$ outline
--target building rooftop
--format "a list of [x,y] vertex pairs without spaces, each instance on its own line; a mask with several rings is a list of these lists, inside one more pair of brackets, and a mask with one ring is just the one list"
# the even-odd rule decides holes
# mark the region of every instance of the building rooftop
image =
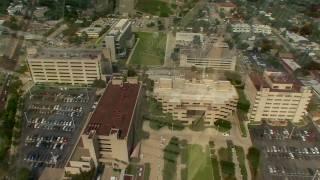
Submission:
[[280,84],[290,84],[294,83],[294,79],[290,76],[287,74],[283,73],[279,74],[281,73],[277,74],[279,73],[273,73],[269,75],[268,74],[268,78],[273,82],[271,83]]
[[213,42],[215,43],[205,41],[202,46],[185,46],[180,48],[180,54],[186,55],[189,58],[203,58],[222,59],[229,59],[234,57],[234,53],[228,48],[228,44],[221,42]]
[[101,56],[101,52],[100,50],[86,49],[72,49],[52,48],[39,48],[37,49],[33,48],[29,48],[28,51],[28,56],[32,58],[45,58],[64,59],[86,59],[84,60],[91,59],[96,59]]
[[83,142],[81,137],[70,159],[70,161],[81,161],[81,158],[84,157],[90,157],[90,153],[88,149],[83,147]]
[[301,66],[291,59],[282,59],[282,60],[286,66],[292,70],[293,71],[297,70],[297,69],[301,68]]
[[195,36],[199,36],[200,37],[200,41],[203,42],[203,38],[204,38],[202,34],[200,33],[184,33],[178,32],[180,33],[176,33],[176,41],[186,41],[191,42],[193,41]]
[[277,84],[292,84],[292,85],[291,89],[284,89],[272,88],[272,84],[270,84],[266,81],[266,77],[264,77],[261,75],[256,73],[252,73],[248,75],[257,90],[260,90],[260,88],[268,88],[273,92],[299,92],[301,87],[301,83],[299,81],[292,78],[288,75],[287,74],[275,75],[267,75],[267,76],[272,83]]
[[115,84],[109,83],[104,93],[99,102],[99,103],[88,124],[85,131],[86,134],[90,133],[93,129],[97,135],[108,135],[117,131],[118,137],[122,139],[126,137],[129,130],[133,114],[134,114],[135,106],[140,88],[140,84],[135,84],[123,83],[123,85],[119,84]]
[[122,32],[123,32],[129,27],[130,23],[129,19],[120,19],[119,21],[112,26],[107,34],[109,36],[118,36],[122,34]]
[[183,79],[179,79],[161,78],[156,84],[154,91],[155,94],[159,94],[159,96],[165,97],[171,102],[181,103],[181,101],[185,102],[190,101],[200,101],[215,104],[221,104],[230,99],[239,98],[235,88],[231,84],[229,81],[216,81],[205,79],[201,81],[195,82],[191,82],[187,80]]
[[236,8],[237,7],[234,3],[230,2],[221,2],[216,4],[220,7],[225,7]]

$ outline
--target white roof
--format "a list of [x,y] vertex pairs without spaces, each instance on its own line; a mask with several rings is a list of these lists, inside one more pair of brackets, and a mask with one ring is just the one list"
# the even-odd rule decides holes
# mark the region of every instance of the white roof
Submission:
[[[174,80],[166,78],[160,78],[160,79],[154,90],[155,94],[166,99],[170,102],[176,102],[176,103],[192,101],[204,102],[214,104],[222,104],[231,99],[238,97],[236,90],[229,81],[220,81],[206,80],[202,80],[202,82],[191,82],[187,80],[181,79],[176,79]],[[161,83],[166,83],[163,87]]]
[[290,69],[294,71],[302,67],[294,61],[290,59],[282,59],[283,62],[288,66],[289,66]]
[[199,33],[176,33],[176,41],[185,41],[189,42],[193,41],[194,37],[195,36],[199,36],[202,43],[203,41],[203,34]]
[[287,30],[286,34],[288,37],[289,38],[295,42],[306,41],[310,41],[308,39],[304,37],[292,32],[292,33],[288,31]]

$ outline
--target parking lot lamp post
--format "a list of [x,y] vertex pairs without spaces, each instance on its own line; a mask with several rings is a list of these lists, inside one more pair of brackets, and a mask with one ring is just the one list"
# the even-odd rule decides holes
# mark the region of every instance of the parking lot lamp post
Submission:
[[30,94],[29,99],[31,99],[33,95],[32,94],[30,90],[32,88],[28,89],[29,94],[29,96]]
[[74,130],[75,128],[75,124],[73,116],[71,117],[72,119],[72,126]]
[[29,121],[29,120],[27,116],[26,112],[24,112],[25,117],[27,121],[28,123]]
[[312,179],[313,180],[320,180],[320,174],[319,170],[316,170],[316,171]]
[[88,89],[88,85],[86,85],[86,91],[87,99],[89,102],[89,96]]
[[294,131],[295,127],[294,126],[289,136],[289,138],[290,140]]

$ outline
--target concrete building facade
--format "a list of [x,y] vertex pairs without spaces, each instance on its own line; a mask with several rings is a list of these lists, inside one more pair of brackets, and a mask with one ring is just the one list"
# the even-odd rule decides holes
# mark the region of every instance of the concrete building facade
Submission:
[[27,61],[32,77],[33,81],[36,83],[54,83],[73,84],[71,85],[80,84],[92,84],[95,79],[101,79],[100,62],[101,64],[101,51],[96,50],[80,49],[64,49],[28,48]]
[[109,54],[109,58],[111,61],[115,61],[119,58],[127,57],[128,49],[132,48],[135,42],[135,37],[133,33],[132,32],[131,23],[129,19],[121,19],[111,27],[104,39],[104,43],[103,46],[108,50]]
[[206,125],[214,125],[214,122],[219,119],[227,119],[235,110],[237,105],[238,99],[238,95],[235,88],[231,84],[229,81],[215,81],[206,79],[202,80],[196,80],[190,81],[183,79],[170,79],[162,78],[155,83],[154,94],[155,99],[162,103],[162,108],[164,113],[171,113],[174,119],[180,121],[185,124],[190,124],[199,118],[203,118]]
[[309,102],[312,95],[311,89],[308,87],[302,86],[301,83],[293,79],[288,75],[282,72],[277,72],[265,71],[262,77],[256,74],[250,74],[246,80],[245,93],[251,104],[250,109],[248,115],[249,120],[254,121],[268,120],[269,121],[286,121],[299,122],[307,112],[307,106]]

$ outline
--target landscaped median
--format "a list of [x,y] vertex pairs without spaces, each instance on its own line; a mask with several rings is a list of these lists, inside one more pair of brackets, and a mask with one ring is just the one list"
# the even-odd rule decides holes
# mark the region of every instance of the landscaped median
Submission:
[[164,149],[164,162],[163,175],[163,179],[170,180],[175,180],[177,175],[177,164],[178,156],[179,156],[181,152],[180,141],[177,137],[172,137],[169,142],[167,146]]
[[260,150],[254,147],[250,147],[248,150],[247,159],[248,159],[251,172],[252,176],[252,179],[255,179],[257,177],[258,171],[260,160]]
[[220,148],[218,152],[219,156],[221,172],[222,172],[222,178],[225,179],[235,179],[235,165],[233,161],[232,160],[232,153],[231,148],[227,147],[229,148]]
[[235,146],[236,156],[237,154],[237,159],[239,163],[240,170],[242,175],[242,180],[248,180],[247,169],[246,171],[245,160],[245,154],[244,149],[240,146]]
[[[181,169],[181,179],[184,180],[209,180],[213,179],[214,176],[215,178],[215,172],[212,165],[212,160],[210,157],[210,150],[207,146],[204,150],[201,145],[195,144],[188,144],[183,150],[181,153],[181,164],[185,164],[185,168]],[[219,173],[218,176],[219,178]]]

